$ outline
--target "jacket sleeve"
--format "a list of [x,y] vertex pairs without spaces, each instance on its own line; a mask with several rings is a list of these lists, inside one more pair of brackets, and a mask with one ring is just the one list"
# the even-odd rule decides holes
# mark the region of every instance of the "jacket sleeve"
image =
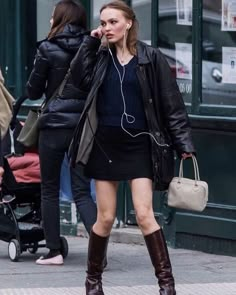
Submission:
[[40,49],[39,49],[36,55],[34,63],[34,67],[31,73],[28,81],[26,85],[27,94],[29,98],[33,100],[41,98],[45,90],[47,82],[49,67],[49,63],[48,59],[45,54],[44,55]]
[[158,85],[160,97],[160,104],[162,115],[164,119],[164,124],[168,131],[171,137],[174,146],[179,156],[184,152],[191,153],[196,151],[193,144],[191,128],[190,123],[184,102],[175,79],[165,58],[161,52],[157,48],[156,61],[156,69],[158,69]]
[[72,78],[74,85],[82,91],[87,92],[89,91],[92,83],[93,77],[95,72],[95,68],[97,61],[97,53],[101,43],[100,39],[93,37],[89,36],[85,36],[85,37],[77,53],[73,59],[70,66]]

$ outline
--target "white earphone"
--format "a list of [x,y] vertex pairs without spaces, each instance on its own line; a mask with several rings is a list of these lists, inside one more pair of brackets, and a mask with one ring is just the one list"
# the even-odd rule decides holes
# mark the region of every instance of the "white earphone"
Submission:
[[[123,103],[123,112],[121,116],[120,127],[121,125],[122,130],[132,137],[135,138],[138,136],[143,135],[149,135],[154,141],[158,146],[164,146],[169,147],[169,144],[163,143],[159,143],[155,137],[154,136],[154,135],[149,132],[143,131],[145,132],[140,132],[136,134],[133,134],[128,131],[124,126],[124,121],[125,119],[127,123],[131,124],[135,122],[136,118],[132,115],[127,113],[126,108],[125,96],[124,93],[123,88],[123,84],[125,76],[125,71],[126,69],[124,65],[122,65],[122,68],[123,70],[121,74],[115,62],[111,49],[108,47],[110,49],[108,49],[112,59],[113,64],[118,74],[120,83],[120,90]],[[126,29],[127,27],[127,31],[131,26],[130,24],[127,24]]]
[[130,24],[127,24],[126,27],[127,30],[129,30],[131,26]]

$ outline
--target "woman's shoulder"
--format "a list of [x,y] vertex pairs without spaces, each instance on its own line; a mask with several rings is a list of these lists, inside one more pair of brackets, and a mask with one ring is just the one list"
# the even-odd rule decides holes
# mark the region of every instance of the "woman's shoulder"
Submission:
[[47,39],[47,38],[40,41],[37,42],[36,45],[39,52],[45,55],[48,52],[51,45],[50,43],[52,43]]
[[36,43],[37,49],[41,51],[45,51],[57,48],[59,47],[55,41],[47,38],[46,38],[42,40],[41,40]]
[[58,55],[58,51],[60,55],[62,51],[63,52],[65,51],[61,48],[55,43],[47,39],[43,39],[45,40],[40,41],[37,43],[37,47],[39,54],[49,59],[53,58]]
[[149,60],[153,60],[153,59],[157,60],[161,59],[161,58],[163,55],[158,47],[155,47],[142,41],[138,41],[137,44],[137,46],[138,56],[142,56],[142,58],[147,58]]

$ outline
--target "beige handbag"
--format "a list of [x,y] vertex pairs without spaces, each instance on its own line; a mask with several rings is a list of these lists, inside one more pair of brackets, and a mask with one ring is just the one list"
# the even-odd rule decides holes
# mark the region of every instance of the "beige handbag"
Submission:
[[18,141],[24,145],[26,147],[37,147],[38,143],[39,131],[38,127],[39,119],[41,114],[40,110],[30,110],[28,114],[24,124],[21,130],[19,136],[18,134],[17,141]]
[[170,207],[172,207],[189,210],[198,211],[202,212],[205,208],[208,200],[208,184],[204,181],[200,180],[198,164],[195,156],[192,154],[192,159],[193,163],[195,179],[189,179],[183,177],[183,159],[181,159],[179,171],[179,177],[174,177],[171,182],[169,186],[168,193],[167,202]]
[[7,132],[10,123],[12,118],[13,107],[14,99],[3,84],[3,80],[0,80],[0,122],[1,138],[3,138]]

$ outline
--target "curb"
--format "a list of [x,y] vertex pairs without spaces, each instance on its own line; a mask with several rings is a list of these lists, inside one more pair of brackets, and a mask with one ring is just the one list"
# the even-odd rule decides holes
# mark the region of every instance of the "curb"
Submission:
[[[110,242],[117,243],[132,244],[143,245],[145,244],[142,233],[141,232],[138,227],[133,226],[129,226],[127,227],[117,228],[113,228],[110,237]],[[78,223],[77,230],[77,235],[80,237],[87,237],[88,239],[88,234],[85,229],[85,228],[82,223]]]

